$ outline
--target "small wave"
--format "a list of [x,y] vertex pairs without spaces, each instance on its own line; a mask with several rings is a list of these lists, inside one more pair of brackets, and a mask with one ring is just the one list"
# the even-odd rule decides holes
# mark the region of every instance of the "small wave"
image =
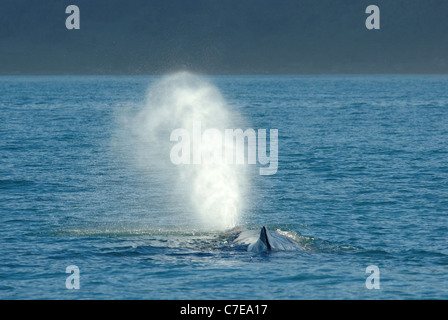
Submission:
[[0,180],[0,189],[7,189],[11,188],[22,187],[31,186],[35,184],[35,181],[16,179],[18,180],[12,179],[2,179],[4,180]]
[[[55,230],[51,236],[66,237],[98,237],[129,238],[138,239],[139,246],[144,245],[153,245],[160,247],[181,248],[208,251],[212,250],[225,251],[231,250],[242,251],[246,251],[246,247],[242,248],[233,242],[243,230],[248,230],[258,231],[261,227],[250,227],[238,226],[234,228],[222,231],[189,230],[179,229],[144,227],[135,228],[125,227],[99,226],[96,228],[83,227],[62,229]],[[316,237],[303,235],[296,231],[277,228],[271,228],[279,234],[291,239],[304,249],[308,251],[327,252],[341,252],[357,250],[358,249],[350,246],[333,245],[328,241]]]
[[185,230],[178,230],[158,228],[110,228],[106,227],[104,228],[83,228],[63,229],[55,230],[53,233],[54,236],[63,236],[86,237],[116,237],[139,236],[163,236],[167,237],[174,236],[202,236],[211,234],[205,231]]

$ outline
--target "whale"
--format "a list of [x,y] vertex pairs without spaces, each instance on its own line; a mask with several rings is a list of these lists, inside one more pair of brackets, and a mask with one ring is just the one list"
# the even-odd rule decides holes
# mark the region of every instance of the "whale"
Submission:
[[287,236],[281,234],[275,231],[271,231],[265,226],[263,226],[260,231],[259,229],[253,230],[245,230],[241,231],[234,241],[234,245],[242,245],[247,246],[247,251],[257,253],[267,252],[290,251],[294,251],[303,249],[298,243],[291,238]]

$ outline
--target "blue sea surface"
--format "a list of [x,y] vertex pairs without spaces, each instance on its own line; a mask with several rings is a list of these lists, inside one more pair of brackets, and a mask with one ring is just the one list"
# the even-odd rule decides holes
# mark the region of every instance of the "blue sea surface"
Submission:
[[[124,152],[120,137],[120,115],[123,110],[138,112],[145,103],[148,87],[160,78],[155,76],[0,76],[0,299],[448,299],[448,76],[424,75],[321,75],[313,76],[206,76],[221,91],[230,111],[240,114],[251,128],[278,129],[278,171],[275,175],[261,176],[253,169],[248,186],[247,205],[241,215],[241,225],[255,229],[265,225],[272,230],[281,230],[296,240],[305,250],[253,254],[231,244],[232,237],[226,232],[185,227],[177,214],[183,200],[172,201],[168,194],[171,186],[159,187],[164,180],[154,181],[132,164],[133,152]],[[80,289],[66,289],[66,267],[72,265],[79,267]],[[379,289],[368,289],[366,267],[374,265],[379,269]]]

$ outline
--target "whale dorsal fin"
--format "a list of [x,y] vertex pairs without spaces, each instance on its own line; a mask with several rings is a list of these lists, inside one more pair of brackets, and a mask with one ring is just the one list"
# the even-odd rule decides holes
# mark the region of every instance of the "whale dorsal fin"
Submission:
[[260,240],[266,245],[267,249],[267,250],[271,251],[272,248],[271,247],[270,238],[270,234],[266,227],[264,226],[263,226],[260,233]]

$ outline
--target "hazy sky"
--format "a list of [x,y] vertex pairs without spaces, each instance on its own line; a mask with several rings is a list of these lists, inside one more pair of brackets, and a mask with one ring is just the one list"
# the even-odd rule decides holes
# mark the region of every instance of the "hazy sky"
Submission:
[[[0,74],[158,74],[185,68],[193,71],[212,74],[285,73],[293,74],[314,73],[448,73],[448,1],[444,0],[193,0],[54,0],[45,1],[24,0],[0,0]],[[366,7],[372,3],[380,8],[380,30],[369,30],[365,27]],[[71,3],[80,8],[80,30],[67,30],[65,26],[67,15],[64,10]]]

